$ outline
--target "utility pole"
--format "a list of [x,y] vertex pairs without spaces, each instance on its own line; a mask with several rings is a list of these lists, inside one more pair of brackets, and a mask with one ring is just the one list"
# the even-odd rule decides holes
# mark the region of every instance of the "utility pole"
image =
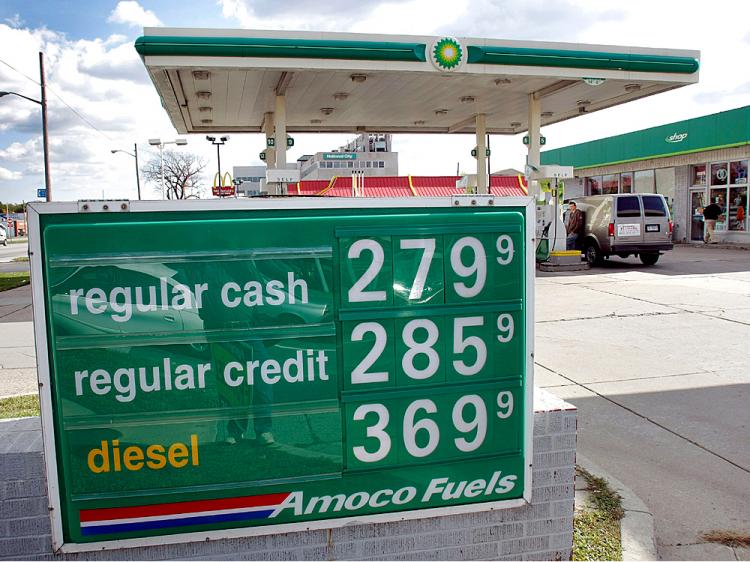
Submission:
[[43,147],[44,161],[45,177],[46,201],[50,202],[52,199],[50,170],[49,165],[49,149],[48,136],[47,113],[46,82],[44,68],[44,57],[43,52],[39,52],[40,77],[41,95],[42,122],[43,134]]
[[136,172],[137,186],[138,200],[141,200],[140,176],[139,173],[138,156],[137,143],[134,143],[134,152]]

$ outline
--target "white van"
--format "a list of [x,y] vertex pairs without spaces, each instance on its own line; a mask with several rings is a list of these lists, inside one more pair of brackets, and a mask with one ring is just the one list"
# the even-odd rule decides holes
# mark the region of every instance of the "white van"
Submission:
[[666,201],[661,194],[635,194],[591,195],[575,199],[577,206],[585,214],[585,226],[582,242],[582,251],[590,265],[600,263],[602,259],[614,255],[624,258],[636,254],[645,265],[655,265],[663,251],[673,250],[672,233],[673,226]]

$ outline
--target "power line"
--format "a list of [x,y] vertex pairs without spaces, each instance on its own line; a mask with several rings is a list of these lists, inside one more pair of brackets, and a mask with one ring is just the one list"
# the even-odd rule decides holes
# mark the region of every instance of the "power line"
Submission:
[[1,59],[0,58],[0,62],[1,62],[19,74],[31,81],[35,84],[40,86],[40,83],[22,72],[11,65],[5,61]]
[[[114,140],[92,123],[66,102],[54,89],[47,85],[47,90],[51,92],[58,99],[79,118],[90,127],[106,138],[106,139],[110,141]],[[37,85],[41,84],[0,58],[0,62],[1,62],[19,74]]]

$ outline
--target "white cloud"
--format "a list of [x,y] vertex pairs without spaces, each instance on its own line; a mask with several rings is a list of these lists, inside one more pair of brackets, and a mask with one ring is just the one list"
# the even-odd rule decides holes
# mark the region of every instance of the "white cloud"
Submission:
[[[150,136],[168,136],[174,133],[153,86],[147,81],[145,69],[130,40],[118,35],[90,40],[72,40],[60,33],[44,29],[16,29],[0,23],[0,49],[6,62],[34,80],[38,75],[38,51],[44,51],[48,86],[48,115],[50,142],[50,169],[56,199],[100,198],[103,190],[111,197],[135,197],[135,184],[132,178],[132,163],[110,153],[111,148],[132,147],[132,142],[143,142]],[[43,168],[40,113],[37,104],[8,95],[0,100],[0,165],[15,170],[12,177],[0,176],[0,188],[4,200],[30,200],[33,190],[43,184]],[[0,64],[0,81],[5,89],[39,99],[39,87],[32,81]],[[90,126],[60,100],[56,94],[94,126]]]
[[134,27],[146,27],[159,26],[163,25],[153,11],[144,9],[136,0],[121,0],[110,15],[107,21],[109,22],[125,24]]
[[11,17],[5,18],[4,20],[10,27],[19,28],[24,24],[24,21],[21,19],[20,14],[16,13]]
[[0,180],[7,181],[15,181],[21,179],[22,175],[18,172],[15,172],[5,168],[0,167]]

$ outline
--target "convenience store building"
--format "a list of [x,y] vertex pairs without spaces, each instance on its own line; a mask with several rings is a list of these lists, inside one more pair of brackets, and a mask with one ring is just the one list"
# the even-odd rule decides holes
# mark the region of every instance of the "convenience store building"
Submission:
[[717,240],[729,243],[750,243],[749,223],[747,215],[748,195],[748,163],[750,159],[750,105],[740,108],[547,151],[541,153],[541,163],[574,166],[576,179],[567,191],[566,196],[624,193],[659,193],[666,197],[672,210],[674,225],[674,241],[679,242],[699,242],[703,240],[702,208],[710,202],[715,202],[724,210],[716,227]]

